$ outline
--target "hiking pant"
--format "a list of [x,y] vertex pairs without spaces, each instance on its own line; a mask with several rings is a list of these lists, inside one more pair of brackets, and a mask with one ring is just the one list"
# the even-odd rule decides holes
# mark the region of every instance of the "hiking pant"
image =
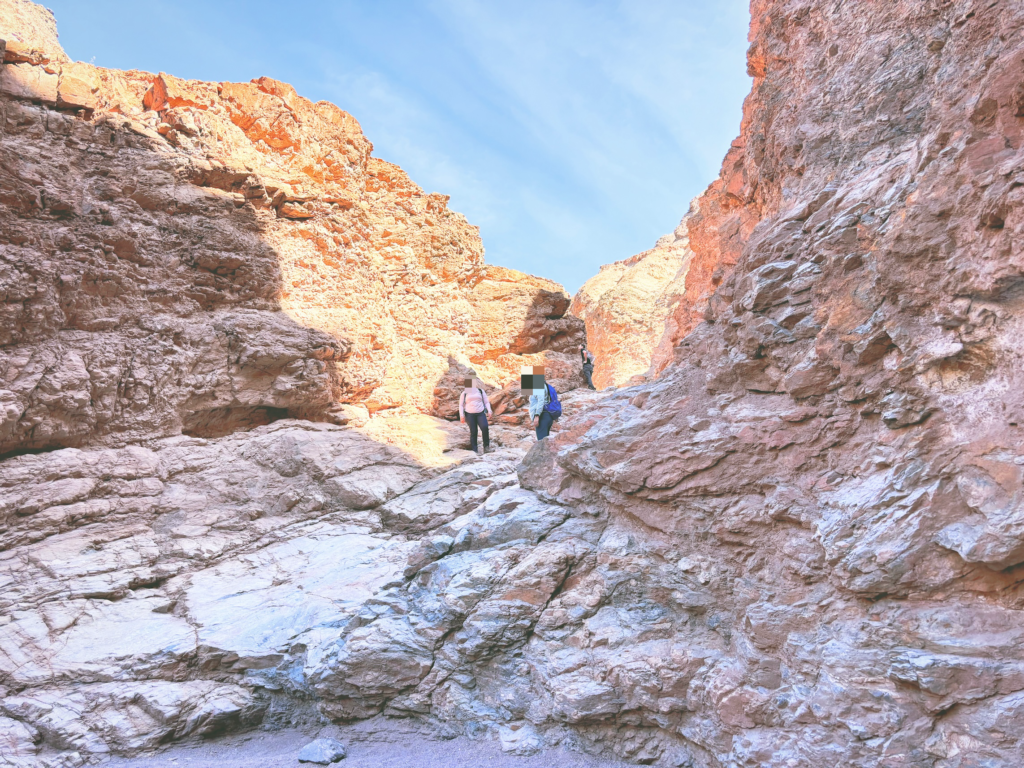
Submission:
[[582,369],[584,378],[585,378],[588,387],[592,390],[596,390],[592,380],[592,376],[594,368],[593,364],[588,363],[583,365]]
[[482,434],[483,446],[485,450],[489,447],[489,436],[487,416],[485,412],[474,413],[466,412],[465,414],[466,420],[470,428],[470,451],[477,452],[477,435],[478,427]]
[[539,416],[536,431],[537,441],[541,440],[547,437],[554,422],[554,418],[551,413],[544,409]]

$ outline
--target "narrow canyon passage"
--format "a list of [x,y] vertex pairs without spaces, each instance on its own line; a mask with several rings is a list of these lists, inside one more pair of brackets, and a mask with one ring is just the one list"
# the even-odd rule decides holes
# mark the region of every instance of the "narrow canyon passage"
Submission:
[[[748,68],[755,82],[721,174],[656,248],[603,269],[573,300],[554,282],[485,263],[478,229],[379,157],[352,115],[268,78],[221,84],[71,62],[58,43],[53,15],[29,0],[0,0],[0,521],[0,763],[61,768],[111,759],[121,766],[292,764],[301,741],[323,731],[349,740],[350,764],[657,765],[675,768],[1008,768],[1024,764],[1024,414],[1024,5],[1006,0],[811,3],[804,0],[753,0]],[[548,440],[535,441],[518,374],[543,366],[566,411]],[[492,408],[493,453],[471,454],[465,427],[456,422],[462,381],[476,376]],[[598,350],[598,393],[584,387],[579,344]]]

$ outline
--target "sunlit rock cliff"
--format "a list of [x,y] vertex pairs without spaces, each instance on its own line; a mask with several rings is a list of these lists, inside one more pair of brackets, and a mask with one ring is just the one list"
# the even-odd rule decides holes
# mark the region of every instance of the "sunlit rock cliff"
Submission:
[[7,39],[3,72],[2,207],[4,311],[0,359],[0,451],[128,442],[152,436],[221,434],[286,415],[344,421],[352,403],[374,412],[394,408],[431,411],[435,389],[450,372],[474,368],[487,385],[500,388],[515,381],[521,364],[548,362],[556,379],[571,382],[573,367],[563,352],[581,339],[581,325],[563,316],[569,300],[557,284],[484,264],[479,230],[447,207],[447,196],[425,193],[398,167],[372,156],[371,145],[352,116],[328,102],[311,103],[285,84],[264,78],[248,83],[207,83],[69,62],[56,40],[53,18],[25,0],[4,0],[0,37]]
[[597,387],[618,386],[633,382],[634,378],[657,374],[672,358],[674,345],[681,336],[676,322],[677,308],[685,293],[689,266],[693,253],[689,247],[688,214],[674,232],[659,239],[654,248],[622,261],[602,266],[598,274],[586,282],[576,294],[570,307],[570,313],[585,322],[588,347],[595,355],[596,363],[593,379]]

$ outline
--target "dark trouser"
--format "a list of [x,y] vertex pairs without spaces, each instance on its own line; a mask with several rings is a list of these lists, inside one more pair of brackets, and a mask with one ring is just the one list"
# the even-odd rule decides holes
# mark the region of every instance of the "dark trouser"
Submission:
[[488,424],[486,412],[474,413],[466,412],[465,416],[470,428],[470,450],[477,452],[477,436],[478,426],[482,434],[483,444],[485,451],[489,446],[489,437]]
[[592,364],[583,364],[583,375],[586,381],[587,385],[591,390],[595,390],[596,388],[593,383],[592,378],[594,367]]
[[554,422],[554,418],[551,413],[545,410],[541,412],[538,421],[536,431],[537,441],[541,440],[547,437]]

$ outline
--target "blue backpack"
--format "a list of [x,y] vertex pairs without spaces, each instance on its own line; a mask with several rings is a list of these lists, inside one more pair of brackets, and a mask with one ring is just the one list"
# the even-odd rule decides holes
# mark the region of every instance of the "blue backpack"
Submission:
[[556,419],[562,415],[562,407],[558,397],[558,395],[552,385],[546,384],[547,393],[548,395],[547,402],[545,405],[544,410],[548,412]]

